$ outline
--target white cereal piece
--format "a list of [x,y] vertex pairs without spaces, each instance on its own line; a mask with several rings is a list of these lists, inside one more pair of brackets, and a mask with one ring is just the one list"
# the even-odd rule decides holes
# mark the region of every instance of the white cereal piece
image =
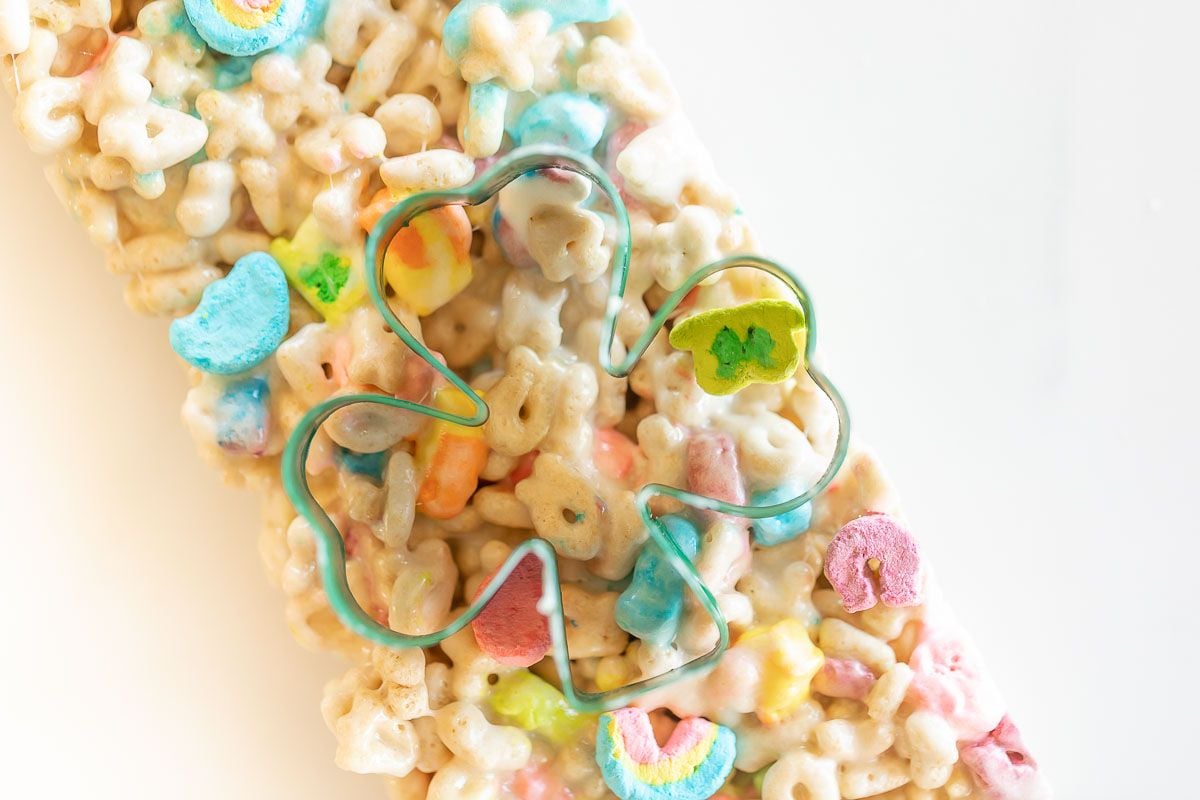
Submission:
[[549,14],[540,10],[525,11],[510,17],[498,6],[486,4],[477,7],[472,13],[469,22],[469,43],[458,64],[463,79],[471,85],[498,79],[509,90],[518,92],[530,90],[534,82],[536,53],[539,46],[548,34],[551,20]]
[[447,542],[437,539],[423,541],[403,555],[403,562],[398,566],[389,601],[388,625],[395,630],[414,635],[431,633],[447,624],[458,580],[458,573]]
[[28,13],[35,20],[42,22],[49,30],[58,35],[63,34],[75,27],[102,28],[108,24],[112,12],[109,0],[28,0]]
[[[696,381],[690,353],[683,351],[670,351],[662,358],[652,358],[649,353],[642,359],[643,373],[657,371],[658,377],[653,396],[656,408],[662,413],[678,423],[696,427],[704,427],[728,405],[729,398],[715,397],[703,391]],[[632,377],[637,378],[637,369]]]
[[880,676],[868,693],[866,700],[869,717],[878,720],[889,720],[895,716],[904,700],[914,674],[911,668],[903,662],[896,664]]
[[612,656],[619,655],[624,652],[630,636],[615,623],[615,607],[619,596],[618,592],[605,592],[593,593],[572,584],[567,584],[562,587],[563,608],[566,625],[568,651],[572,659]]
[[107,114],[101,119],[98,129],[98,139],[102,153],[125,158],[137,173],[149,173],[174,165],[198,152],[205,142],[208,132],[203,122],[187,114],[152,103],[148,103],[139,107],[127,108]]
[[326,686],[322,709],[327,725],[339,741],[334,762],[343,769],[362,774],[379,774],[403,777],[413,769],[416,763],[418,741],[415,729],[410,721],[394,717],[388,701],[388,685],[373,687],[381,679],[373,669],[365,667],[353,670]]
[[569,289],[565,286],[549,282],[538,271],[529,269],[514,269],[505,282],[501,298],[501,314],[497,332],[496,341],[501,350],[508,351],[520,345],[528,347],[543,356],[561,345],[563,330],[559,317]]
[[364,111],[385,99],[399,69],[412,52],[417,41],[416,27],[402,14],[392,14],[379,32],[356,61],[354,70],[344,92],[343,100],[347,108],[353,111]]
[[329,178],[327,186],[313,197],[312,212],[326,237],[333,242],[346,246],[358,245],[363,240],[363,232],[358,223],[358,200],[366,188],[373,170],[363,163],[354,163]]
[[534,527],[540,537],[547,540],[562,557],[585,561],[598,555],[601,549],[604,522],[599,499],[588,481],[569,461],[554,453],[542,453],[534,462],[532,475],[515,486],[515,494],[529,508]]
[[597,576],[609,580],[620,580],[630,573],[647,537],[646,530],[641,518],[633,491],[605,489],[601,494],[600,498],[604,505],[604,515],[601,546],[598,555],[588,563],[588,569]]
[[[441,769],[452,757],[449,751],[442,742],[437,733],[437,722],[434,716],[424,716],[412,720],[417,739],[417,756],[415,764],[416,770],[422,773],[432,773]],[[443,664],[431,664],[427,669],[426,686],[428,691],[436,681],[428,676],[434,668],[443,673],[447,667]]]
[[311,170],[299,160],[292,148],[279,148],[267,158],[249,157],[241,159],[236,165],[238,179],[246,189],[254,212],[265,230],[272,235],[284,235],[294,231],[305,219],[317,193],[329,185],[329,178]]
[[[626,413],[626,401],[629,379],[614,377],[600,367],[599,358],[604,332],[602,320],[593,318],[574,326],[573,348],[581,360],[591,366],[599,390],[594,408],[594,423],[597,428],[613,427],[621,422]],[[625,355],[625,349],[618,340],[614,349],[614,361],[620,361]]]
[[98,247],[106,248],[115,246],[119,240],[119,224],[115,201],[107,193],[90,188],[80,182],[68,184],[61,172],[49,165],[46,171],[49,181],[71,213],[80,220],[93,243]]
[[155,200],[163,196],[167,188],[166,176],[162,170],[143,173],[136,172],[126,159],[115,155],[98,154],[90,158],[88,165],[88,177],[97,188],[112,192],[128,187],[144,200]]
[[120,251],[110,253],[107,262],[108,269],[115,274],[129,274],[178,270],[192,265],[201,259],[204,250],[200,243],[179,231],[167,231],[149,234],[128,240]]
[[284,130],[292,127],[302,116],[318,124],[341,110],[341,95],[337,88],[325,79],[333,62],[328,49],[322,44],[312,43],[295,59],[282,53],[267,53],[255,62],[251,72],[253,82],[264,94],[265,119],[276,130]]
[[412,800],[416,798],[426,798],[428,789],[432,777],[419,767],[420,760],[418,756],[418,767],[402,778],[389,777],[384,779],[388,800]]
[[394,395],[401,391],[405,377],[405,368],[409,358],[416,358],[402,341],[392,333],[376,310],[370,307],[364,307],[355,311],[351,318],[350,332],[353,354],[347,367],[347,374],[350,380],[356,384],[377,387],[387,393]]
[[593,451],[593,431],[592,412],[599,392],[594,371],[585,364],[573,363],[565,368],[556,400],[556,406],[550,428],[541,444],[542,451],[557,453],[578,463],[587,464],[591,459]]
[[717,177],[709,154],[686,119],[674,116],[638,135],[617,157],[616,166],[628,191],[639,200],[657,206],[674,207],[681,196],[724,213],[732,213],[737,205]]
[[15,98],[26,88],[33,86],[38,81],[49,76],[58,50],[58,41],[56,36],[45,28],[35,28],[31,30],[28,45],[21,53],[6,59],[0,59],[0,68],[3,72],[5,89]]
[[[501,311],[492,300],[469,288],[423,320],[427,344],[443,354],[450,368],[461,369],[477,362],[494,342]],[[493,265],[486,265],[483,269],[491,269]]]
[[205,287],[224,276],[224,272],[213,265],[198,264],[181,269],[167,272],[138,274],[131,277],[125,288],[125,301],[136,312],[152,315],[175,315],[192,309],[199,301]]
[[859,763],[872,760],[891,748],[896,739],[891,723],[883,723],[867,718],[859,719],[830,719],[816,726],[813,733],[823,755],[839,763]]
[[382,156],[386,145],[386,136],[381,125],[372,118],[361,114],[354,114],[338,119],[333,119],[300,135],[295,142],[296,153],[303,162],[316,171],[325,175],[337,174],[356,162]]
[[437,106],[444,126],[453,125],[459,117],[466,93],[466,88],[453,70],[443,72],[441,67],[442,47],[436,38],[426,38],[416,49],[406,64],[403,71],[392,88],[394,92],[405,94],[420,94],[437,98]]
[[696,205],[688,205],[681,209],[674,219],[657,225],[650,236],[648,248],[655,280],[664,288],[672,291],[679,287],[694,272],[701,267],[720,258],[722,253],[718,243],[722,230],[722,221],[712,209]]
[[475,163],[463,153],[446,149],[437,149],[384,160],[379,170],[380,176],[389,189],[398,194],[408,194],[425,191],[455,188],[466,184],[474,177]]
[[769,488],[785,483],[796,482],[807,485],[818,477],[828,460],[828,455],[815,453],[805,434],[792,423],[775,413],[763,410],[756,413],[724,417],[723,421],[735,435],[739,456],[739,466],[749,486]]
[[548,280],[559,282],[573,278],[583,285],[597,280],[608,270],[612,257],[611,247],[605,240],[605,226],[603,220],[595,213],[583,209],[549,205],[538,209],[530,219],[526,243],[530,254]]
[[511,492],[492,486],[486,486],[479,489],[473,497],[472,505],[478,512],[481,518],[487,522],[507,528],[526,529],[532,528],[533,524],[527,507]]
[[200,63],[207,51],[205,46],[182,30],[167,37],[151,41],[152,57],[146,75],[153,86],[153,97],[160,102],[182,111],[188,110],[195,97],[209,85],[208,76]]
[[494,775],[477,770],[461,758],[452,758],[437,773],[430,782],[426,800],[496,800],[499,796],[499,786]]
[[386,475],[386,494],[382,524],[376,534],[388,547],[399,550],[406,550],[415,515],[415,504],[418,485],[417,475],[412,456],[407,451],[399,450],[392,454],[388,460]]
[[257,251],[267,251],[271,238],[268,234],[258,231],[252,231],[234,227],[227,227],[215,235],[212,240],[213,249],[220,262],[232,264],[244,255]]
[[303,327],[280,345],[276,352],[276,360],[281,372],[293,391],[308,405],[314,405],[328,397],[341,387],[344,376],[338,374],[333,365],[344,363],[349,360],[349,342],[323,323],[314,323]]
[[652,51],[640,43],[622,44],[606,36],[597,36],[589,45],[576,75],[580,89],[601,95],[628,116],[652,122],[662,119],[674,109],[678,101],[664,68]]
[[455,757],[481,771],[511,771],[519,769],[527,763],[531,754],[531,744],[527,734],[516,727],[492,725],[477,706],[464,702],[454,702],[436,712],[437,730],[440,738]]
[[905,720],[905,730],[910,760],[909,770],[914,784],[921,789],[936,789],[946,784],[959,757],[955,732],[943,718],[929,711],[916,711]]
[[414,435],[423,422],[423,418],[406,410],[374,403],[356,403],[340,408],[331,415],[325,425],[325,430],[333,441],[342,447],[356,452],[371,453],[389,449],[405,438]]
[[493,676],[502,675],[513,668],[503,666],[482,652],[477,643],[472,630],[468,627],[442,641],[439,646],[453,664],[450,679],[450,691],[456,699],[474,702],[481,702],[488,696]]
[[277,136],[275,131],[267,122],[264,116],[264,102],[262,93],[249,84],[230,93],[212,89],[201,92],[196,99],[196,107],[211,132],[205,149],[211,159],[227,159],[237,151],[262,156],[268,155],[275,149]]
[[827,618],[822,621],[819,630],[819,647],[829,657],[849,659],[859,661],[868,667],[879,676],[896,666],[896,656],[887,643],[841,620]]
[[906,785],[910,782],[907,762],[895,755],[888,752],[869,762],[842,765],[839,770],[838,787],[842,797],[846,800],[861,800],[865,798],[873,798]]
[[670,486],[683,487],[687,482],[687,443],[689,436],[688,431],[662,414],[652,414],[641,421],[637,428],[637,439],[640,449],[647,459],[645,479],[646,483],[659,483]]
[[524,346],[518,346],[509,353],[504,377],[488,392],[488,402],[492,412],[484,428],[484,433],[492,449],[501,454],[516,457],[535,450],[548,433],[555,413],[556,398],[562,382],[562,370],[550,361],[544,361],[532,350]]
[[443,127],[437,106],[420,94],[396,94],[387,99],[374,111],[373,116],[382,126],[387,137],[386,155],[394,157],[408,155],[425,149],[440,137]]
[[18,128],[34,152],[41,154],[53,154],[78,141],[83,132],[84,124],[81,106],[85,93],[78,79],[45,77],[23,90],[16,98],[15,116]]
[[101,64],[99,71],[83,102],[84,116],[90,124],[97,125],[107,116],[117,110],[131,106],[141,106],[150,99],[152,87],[145,75],[153,53],[148,45],[131,37],[118,37]]
[[191,237],[200,238],[211,236],[223,227],[230,217],[232,196],[237,184],[234,168],[227,161],[209,160],[192,166],[189,171],[186,187],[176,209],[176,216],[184,233]]
[[[788,752],[803,749],[810,749],[813,729],[826,718],[821,703],[814,699],[809,699],[787,718],[771,726],[765,726],[753,717],[747,718],[737,726],[738,747],[735,765],[740,771],[755,772],[771,764]],[[745,695],[732,705],[739,708],[753,708],[756,699],[754,693],[759,681],[758,674],[749,674],[746,681]],[[742,661],[741,666],[752,666],[753,662]]]
[[762,783],[762,800],[794,800],[798,789],[803,789],[810,800],[841,800],[842,794],[838,784],[838,774],[835,762],[803,751],[797,751],[786,754],[767,770]]
[[0,0],[0,55],[13,55],[23,53],[30,45],[32,29],[29,11],[29,0]]

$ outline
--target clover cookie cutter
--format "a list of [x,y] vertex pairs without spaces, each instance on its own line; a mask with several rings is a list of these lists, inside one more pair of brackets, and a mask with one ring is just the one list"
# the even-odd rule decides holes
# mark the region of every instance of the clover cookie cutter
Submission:
[[[813,363],[817,329],[812,301],[802,284],[785,266],[755,255],[735,255],[704,265],[668,296],[621,361],[614,363],[611,356],[628,275],[632,237],[628,213],[618,190],[606,172],[589,156],[558,146],[536,145],[512,150],[463,188],[413,195],[400,201],[379,220],[368,236],[366,248],[367,286],[372,302],[392,331],[415,353],[468,398],[474,410],[469,416],[390,396],[358,393],[331,398],[311,408],[296,425],[285,446],[281,466],[285,491],[296,509],[314,530],[318,570],[333,611],[347,628],[371,642],[394,649],[433,646],[463,629],[476,618],[526,556],[533,555],[543,564],[543,593],[539,609],[549,620],[552,655],[566,701],[583,712],[606,711],[628,705],[629,701],[712,667],[730,644],[729,626],[714,597],[693,565],[649,507],[653,497],[668,497],[692,508],[755,520],[787,514],[815,498],[831,483],[846,457],[849,445],[850,416],[839,390]],[[348,584],[344,537],[308,488],[305,466],[310,447],[321,425],[337,410],[361,402],[406,410],[467,427],[482,427],[490,413],[484,400],[408,331],[385,300],[384,258],[391,240],[417,216],[441,207],[479,205],[522,176],[548,169],[569,171],[589,179],[607,198],[617,225],[599,363],[610,376],[626,378],[686,295],[700,283],[727,269],[751,268],[773,275],[791,291],[804,315],[806,332],[801,364],[835,408],[840,428],[831,458],[822,476],[800,495],[771,505],[739,505],[662,484],[646,484],[637,491],[636,501],[649,537],[689,588],[718,631],[718,642],[711,650],[667,672],[601,692],[584,691],[575,686],[567,644],[557,556],[549,541],[535,537],[516,546],[490,581],[465,610],[443,628],[426,634],[403,634],[375,621],[357,602]]]

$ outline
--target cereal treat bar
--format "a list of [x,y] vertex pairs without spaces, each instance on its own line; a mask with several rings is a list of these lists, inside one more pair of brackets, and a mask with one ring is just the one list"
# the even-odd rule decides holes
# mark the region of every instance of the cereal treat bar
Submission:
[[264,495],[263,560],[285,596],[287,623],[303,646],[342,652],[351,668],[327,686],[322,706],[343,769],[386,776],[390,797],[441,800],[668,800],[739,799],[1034,800],[1051,794],[974,650],[947,609],[880,464],[849,438],[847,413],[834,385],[814,364],[814,307],[791,271],[761,256],[746,220],[683,115],[666,74],[620,2],[601,0],[0,0],[2,67],[18,125],[34,151],[54,156],[47,173],[67,209],[83,223],[137,310],[172,318],[168,339],[192,377],[183,415],[202,453],[227,479]]

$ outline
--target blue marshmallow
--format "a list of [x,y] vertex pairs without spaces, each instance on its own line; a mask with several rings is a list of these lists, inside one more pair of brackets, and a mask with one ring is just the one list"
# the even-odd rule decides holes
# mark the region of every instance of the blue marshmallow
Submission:
[[[761,545],[769,547],[794,539],[808,530],[812,519],[812,505],[810,501],[789,512],[775,516],[751,521],[755,541]],[[776,504],[790,499],[800,494],[802,490],[793,485],[783,485],[772,489],[751,494],[751,505],[764,506]]]
[[197,308],[189,315],[172,321],[169,332],[170,344],[177,354],[190,364],[206,372],[227,375],[243,372],[260,363],[276,349],[286,334],[289,322],[289,298],[287,281],[277,262],[266,253],[256,252],[241,257],[225,277],[206,287]]
[[337,456],[343,468],[352,473],[365,476],[377,482],[381,481],[390,452],[386,450],[370,453],[363,453],[339,447],[337,449]]
[[607,112],[604,107],[585,94],[570,92],[557,92],[541,98],[528,107],[520,116],[511,131],[513,138],[521,146],[541,143],[561,145],[583,153],[590,153],[602,137],[607,123]]
[[[667,646],[673,641],[680,625],[684,602],[685,581],[672,567],[658,546],[652,541],[647,541],[637,559],[630,584],[620,595],[616,604],[615,619],[619,627],[636,637],[659,646]],[[669,515],[660,519],[668,534],[689,559],[694,559],[699,549],[700,536],[696,527],[684,517]]]
[[238,454],[262,455],[266,448],[269,424],[269,387],[267,379],[256,377],[234,382],[228,385],[216,403],[214,410],[217,443],[225,451]]

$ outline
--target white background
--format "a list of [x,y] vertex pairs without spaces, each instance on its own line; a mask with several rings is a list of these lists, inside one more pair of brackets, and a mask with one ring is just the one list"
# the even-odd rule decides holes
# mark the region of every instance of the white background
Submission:
[[[824,365],[849,398],[857,430],[886,460],[950,598],[973,631],[1031,744],[1064,798],[1099,800],[1195,795],[1179,775],[1195,773],[1197,628],[1194,617],[1200,429],[1195,381],[1200,253],[1200,14],[1195,3],[1026,0],[988,2],[647,1],[638,4],[647,33],[674,74],[691,116],[755,223],[766,250],[798,270],[816,297]],[[338,773],[317,707],[321,684],[340,668],[332,658],[301,652],[283,630],[281,597],[267,587],[257,560],[257,509],[249,496],[223,488],[197,458],[177,416],[185,382],[167,345],[164,322],[135,318],[122,305],[119,286],[44,184],[39,166],[7,122],[0,127],[4,190],[0,195],[0,234],[4,255],[0,336],[4,557],[0,562],[0,678],[0,795],[12,797],[362,798],[382,796],[376,780]]]

